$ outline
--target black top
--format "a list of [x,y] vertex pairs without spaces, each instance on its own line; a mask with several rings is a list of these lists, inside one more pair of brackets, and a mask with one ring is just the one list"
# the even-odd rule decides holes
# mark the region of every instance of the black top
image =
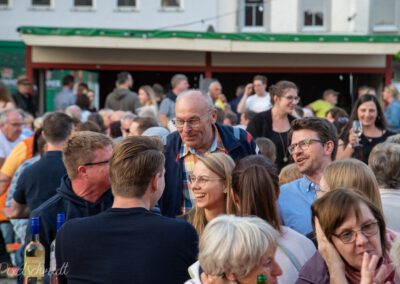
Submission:
[[68,263],[67,275],[61,276],[61,283],[108,283],[133,283],[148,284],[161,283],[172,284],[183,283],[190,278],[187,271],[188,267],[196,261],[197,253],[198,237],[194,228],[188,223],[182,220],[174,219],[157,215],[143,208],[112,208],[93,217],[74,219],[65,223],[57,235],[56,244],[56,257],[57,267],[61,268],[63,263]]
[[[65,213],[65,221],[75,218],[78,218],[92,216],[104,211],[112,206],[113,197],[110,189],[95,203],[90,202],[78,196],[73,192],[71,182],[66,174],[61,180],[61,184],[57,191],[56,195],[55,195],[49,199],[40,206],[31,212],[31,217],[40,217],[40,229],[39,236],[40,242],[45,246],[45,264],[47,269],[49,266],[50,243],[56,238],[56,222],[58,213]],[[30,231],[29,228],[26,240],[30,240]]]
[[62,158],[62,151],[48,151],[41,159],[26,168],[21,174],[18,180],[13,198],[20,204],[26,204],[31,211],[35,209],[51,197],[56,194],[56,190],[60,185],[62,176],[66,175],[66,170]]
[[27,95],[26,96],[18,92],[17,92],[12,95],[14,102],[18,108],[19,108],[29,113],[34,117],[36,116],[36,109],[34,104],[32,95],[29,94]]
[[[280,133],[273,131],[272,122],[272,109],[258,114],[250,121],[246,130],[251,133],[254,139],[261,137],[265,137],[271,139],[274,143],[277,150],[277,154],[276,165],[279,170],[289,163],[291,157],[288,152],[287,148],[290,142],[288,138],[288,131]],[[289,124],[296,119],[294,116],[288,115]],[[285,157],[288,159],[285,161]]]
[[[360,139],[360,143],[362,146],[354,148],[354,153],[353,151],[352,157],[360,160],[367,164],[368,164],[368,161],[371,150],[372,151],[373,147],[380,143],[385,142],[388,137],[392,135],[394,135],[395,134],[389,131],[385,131],[385,132],[382,136],[378,137],[368,137],[363,134],[361,135]],[[343,134],[341,138],[345,138],[343,136]]]

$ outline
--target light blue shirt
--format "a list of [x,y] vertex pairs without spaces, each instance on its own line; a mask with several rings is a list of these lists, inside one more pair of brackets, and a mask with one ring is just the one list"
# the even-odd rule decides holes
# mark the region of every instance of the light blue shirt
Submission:
[[389,131],[396,133],[400,133],[400,102],[396,99],[394,99],[386,108],[384,112],[385,117],[387,121]]
[[304,235],[308,234],[312,231],[311,212],[311,206],[316,198],[316,193],[319,189],[318,185],[312,182],[305,176],[304,177],[283,185],[280,188],[280,193],[278,203],[279,211],[283,225],[287,226]]
[[65,110],[68,106],[73,105],[75,104],[76,100],[76,96],[73,92],[73,91],[67,88],[63,88],[63,90],[56,95],[54,101],[54,106],[55,110]]

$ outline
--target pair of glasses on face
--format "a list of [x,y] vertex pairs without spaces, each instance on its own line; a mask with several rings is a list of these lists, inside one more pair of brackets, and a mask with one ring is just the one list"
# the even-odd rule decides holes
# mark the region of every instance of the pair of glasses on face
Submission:
[[283,98],[287,99],[289,101],[295,101],[293,102],[298,103],[300,101],[300,97],[298,96],[283,96]]
[[304,151],[308,150],[309,146],[313,143],[315,142],[320,143],[323,145],[326,144],[322,141],[317,139],[305,139],[303,140],[302,140],[297,143],[292,144],[288,146],[288,150],[290,154],[293,154],[294,150],[295,152],[296,147],[298,147],[303,151]]
[[105,161],[94,162],[90,162],[82,165],[85,166],[92,166],[99,165],[108,164],[109,162],[109,160],[103,160]]
[[337,235],[335,234],[331,234],[334,236],[338,238],[345,244],[351,243],[355,241],[356,237],[357,234],[360,233],[364,235],[366,237],[371,237],[377,234],[378,230],[378,223],[379,222],[375,221],[362,225],[359,230],[347,230]]
[[178,128],[183,128],[185,123],[186,123],[188,127],[193,128],[199,127],[201,122],[201,118],[194,118],[187,120],[177,119],[173,119],[172,121],[174,125]]
[[193,185],[194,184],[197,182],[197,184],[202,186],[206,184],[209,181],[220,180],[224,180],[221,178],[211,178],[204,176],[200,176],[196,177],[196,176],[192,174],[193,175],[189,175],[189,183]]

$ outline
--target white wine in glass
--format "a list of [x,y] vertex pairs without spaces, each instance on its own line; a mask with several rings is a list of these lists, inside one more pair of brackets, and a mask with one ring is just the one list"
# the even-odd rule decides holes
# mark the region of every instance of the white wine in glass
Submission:
[[363,133],[362,124],[359,120],[354,120],[352,124],[352,132],[354,135],[358,137],[357,142],[355,145],[356,146],[360,146],[359,139]]

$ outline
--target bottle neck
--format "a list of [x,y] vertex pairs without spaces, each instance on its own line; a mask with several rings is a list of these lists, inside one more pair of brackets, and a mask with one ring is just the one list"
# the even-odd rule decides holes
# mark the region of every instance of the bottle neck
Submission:
[[35,242],[40,242],[39,238],[39,234],[33,234],[31,240]]

